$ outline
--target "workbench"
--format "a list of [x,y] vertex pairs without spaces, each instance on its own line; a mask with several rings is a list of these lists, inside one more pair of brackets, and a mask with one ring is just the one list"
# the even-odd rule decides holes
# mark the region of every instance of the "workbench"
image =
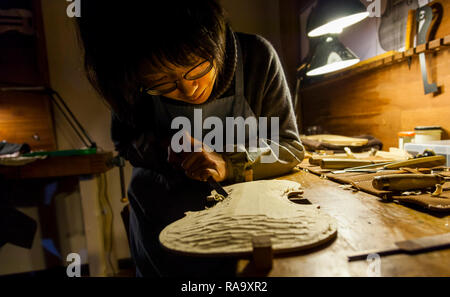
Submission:
[[[60,250],[55,204],[51,201],[61,192],[80,192],[83,212],[83,221],[86,239],[90,276],[106,276],[107,262],[102,230],[103,230],[101,218],[102,214],[97,199],[92,199],[91,194],[97,192],[95,181],[91,178],[105,173],[113,168],[112,160],[113,152],[99,152],[95,154],[50,157],[20,166],[0,166],[0,176],[13,186],[15,196],[30,196],[38,208],[41,237],[52,239],[57,250]],[[44,249],[45,264],[48,269],[66,264],[66,254],[60,258]],[[51,184],[57,184],[54,191],[50,191],[50,198],[44,189]],[[38,242],[42,238],[34,238]]]
[[[354,192],[340,188],[338,183],[323,179],[318,176],[304,171],[296,170],[296,172],[276,179],[289,180],[300,183],[304,188],[304,198],[308,199],[312,204],[319,205],[321,210],[335,218],[338,226],[337,238],[328,243],[312,250],[275,256],[272,269],[268,273],[255,271],[249,260],[240,260],[238,264],[238,276],[299,277],[306,276],[310,277],[341,276],[355,276],[362,277],[371,276],[369,270],[373,269],[373,263],[365,260],[349,262],[347,256],[356,252],[379,248],[390,247],[394,242],[450,232],[450,214],[436,213],[429,212],[417,207],[402,205],[392,202],[386,202],[375,196],[362,192]],[[450,276],[450,249],[412,255],[402,254],[382,256],[380,268],[381,276],[389,277],[436,276]]]

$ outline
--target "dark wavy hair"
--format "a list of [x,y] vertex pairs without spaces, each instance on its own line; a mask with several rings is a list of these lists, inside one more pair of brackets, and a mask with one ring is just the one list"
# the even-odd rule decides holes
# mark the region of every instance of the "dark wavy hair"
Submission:
[[117,115],[129,120],[132,109],[139,95],[140,84],[142,80],[139,76],[139,66],[145,61],[150,62],[152,66],[164,65],[168,62],[178,66],[186,66],[191,65],[193,55],[206,59],[215,59],[220,75],[222,71],[225,57],[227,23],[223,9],[217,0],[186,0],[182,1],[166,0],[157,1],[143,0],[111,1],[106,0],[83,0],[81,7],[81,17],[76,19],[78,36],[84,52],[84,63],[88,78],[91,83],[106,101],[109,106]]

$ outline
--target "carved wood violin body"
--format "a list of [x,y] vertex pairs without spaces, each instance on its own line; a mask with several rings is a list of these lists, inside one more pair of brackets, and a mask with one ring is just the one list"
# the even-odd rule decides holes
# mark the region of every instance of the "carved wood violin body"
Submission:
[[[290,252],[310,248],[324,243],[335,237],[338,230],[334,219],[320,211],[315,205],[304,205],[291,202],[288,198],[302,193],[300,184],[291,181],[279,180],[271,180],[242,183],[224,187],[229,196],[211,208],[202,211],[186,213],[185,217],[167,226],[160,234],[160,241],[163,246],[172,252],[194,256],[245,256],[252,253],[252,238],[262,236],[270,236],[273,252],[276,253]],[[218,195],[214,190],[211,195]]]

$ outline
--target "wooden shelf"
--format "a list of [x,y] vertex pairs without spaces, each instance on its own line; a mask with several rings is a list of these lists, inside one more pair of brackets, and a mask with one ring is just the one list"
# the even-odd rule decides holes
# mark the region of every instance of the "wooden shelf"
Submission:
[[305,86],[303,89],[307,89],[311,87],[315,87],[324,84],[356,74],[360,74],[362,72],[371,71],[403,61],[409,58],[421,54],[419,53],[436,52],[449,47],[450,45],[450,35],[437,39],[402,52],[390,51],[366,60],[346,69],[326,75],[324,75],[322,80]]
[[1,175],[8,179],[21,179],[44,178],[49,178],[69,176],[91,175],[103,173],[111,169],[112,167],[109,161],[113,158],[113,152],[103,152],[90,155],[72,156],[50,157],[45,159],[36,161],[22,166],[0,166],[0,175]]

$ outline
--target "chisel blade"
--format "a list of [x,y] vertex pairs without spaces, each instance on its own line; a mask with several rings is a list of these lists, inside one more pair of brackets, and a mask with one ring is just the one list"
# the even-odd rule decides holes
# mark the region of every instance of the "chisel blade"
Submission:
[[420,53],[419,56],[420,63],[422,75],[422,78],[424,86],[425,94],[435,93],[438,92],[438,89],[436,84],[434,83],[429,83],[428,80],[428,75],[426,62],[425,53]]
[[225,197],[228,197],[228,194],[219,183],[215,181],[213,177],[209,177],[207,180],[207,181],[212,188],[216,190],[217,193]]
[[395,254],[403,252],[414,253],[422,252],[439,249],[448,248],[450,247],[450,233],[440,234],[441,235],[430,236],[409,240],[397,242],[392,246],[381,249],[371,250],[359,252],[348,256],[348,261],[353,261],[366,259],[369,255],[373,254],[377,254],[380,256]]

